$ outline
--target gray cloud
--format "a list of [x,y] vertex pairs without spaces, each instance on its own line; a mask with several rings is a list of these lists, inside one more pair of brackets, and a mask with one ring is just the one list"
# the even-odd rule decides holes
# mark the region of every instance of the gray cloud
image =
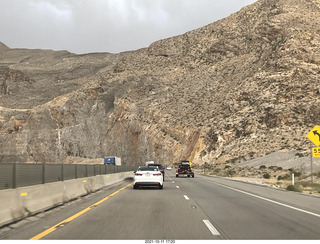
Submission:
[[107,52],[115,53],[147,47],[154,41],[185,33],[186,32],[206,25],[227,16],[256,1],[257,0],[0,0],[0,30],[1,36],[0,41],[12,48],[34,48],[60,50],[66,50],[76,53]]

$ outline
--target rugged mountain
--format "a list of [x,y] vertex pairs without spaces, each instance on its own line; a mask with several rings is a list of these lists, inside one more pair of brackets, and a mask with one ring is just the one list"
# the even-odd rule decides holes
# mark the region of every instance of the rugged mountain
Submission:
[[188,158],[195,163],[212,163],[239,162],[281,150],[308,150],[310,144],[306,136],[307,132],[320,121],[320,91],[318,78],[320,73],[320,2],[316,0],[261,0],[224,19],[181,35],[152,43],[148,48],[116,54],[102,53],[77,55],[64,51],[11,49],[0,43],[0,162],[14,161],[61,162],[69,156],[88,158],[100,158],[106,155],[119,155],[128,164],[139,164],[149,160],[159,161],[165,164]]

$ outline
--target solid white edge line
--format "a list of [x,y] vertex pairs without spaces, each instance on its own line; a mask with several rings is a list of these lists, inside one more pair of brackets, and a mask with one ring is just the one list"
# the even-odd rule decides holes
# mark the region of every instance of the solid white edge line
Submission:
[[187,195],[184,195],[184,197],[186,200],[190,200]]
[[309,211],[298,208],[285,204],[279,202],[266,198],[253,194],[247,192],[231,187],[221,184],[214,182],[213,183],[226,188],[242,193],[246,194],[253,197],[267,201],[278,205],[282,206],[298,211],[308,214],[318,217],[320,217],[320,215]]
[[214,235],[220,235],[220,234],[214,226],[213,226],[209,220],[203,220],[203,221],[212,234],[212,235],[216,236]]

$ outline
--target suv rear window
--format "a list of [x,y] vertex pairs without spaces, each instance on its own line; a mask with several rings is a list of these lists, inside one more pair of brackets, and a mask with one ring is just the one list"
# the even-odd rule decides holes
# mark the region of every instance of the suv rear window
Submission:
[[190,166],[188,165],[179,165],[180,170],[181,169],[185,169],[184,170],[190,169]]

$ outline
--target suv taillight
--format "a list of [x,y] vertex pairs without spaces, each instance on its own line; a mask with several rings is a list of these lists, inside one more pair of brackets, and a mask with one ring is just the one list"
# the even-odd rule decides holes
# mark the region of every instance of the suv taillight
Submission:
[[139,173],[135,173],[136,176],[141,176],[143,175]]
[[161,176],[161,173],[155,173],[157,174],[152,174],[155,176]]

